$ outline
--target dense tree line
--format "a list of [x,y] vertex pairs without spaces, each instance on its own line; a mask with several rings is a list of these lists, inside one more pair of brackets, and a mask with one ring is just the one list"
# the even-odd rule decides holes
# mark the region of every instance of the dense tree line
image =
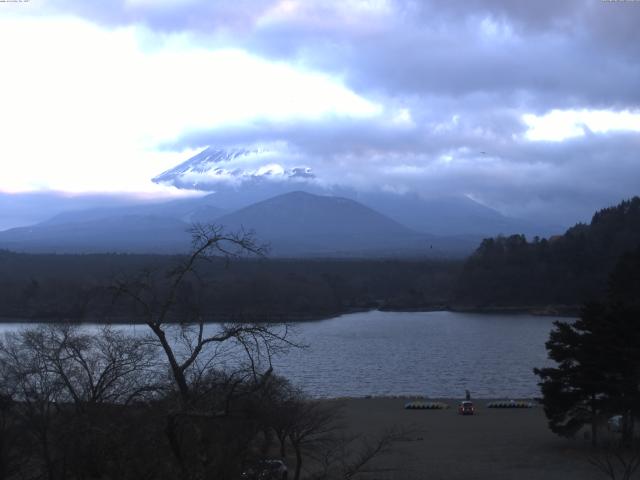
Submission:
[[[379,308],[412,309],[437,307],[446,304],[451,297],[454,282],[462,262],[438,260],[347,260],[330,259],[307,260],[256,258],[242,258],[229,263],[222,259],[214,259],[200,269],[212,286],[202,301],[203,313],[210,319],[291,320],[319,318],[360,309]],[[180,261],[182,257],[170,256],[110,254],[100,255],[37,255],[21,254],[0,251],[0,318],[47,320],[69,319],[131,321],[131,312],[113,303],[112,285],[117,280],[134,276],[143,271],[161,271]],[[186,282],[183,292],[198,289],[194,282]]]
[[579,224],[569,229],[564,235],[545,239],[534,238],[531,242],[521,235],[485,239],[473,255],[467,260],[456,286],[455,303],[473,307],[570,305],[575,307],[588,300],[602,297],[606,290],[607,276],[621,255],[633,250],[640,244],[640,197],[636,197],[595,213],[590,224]]

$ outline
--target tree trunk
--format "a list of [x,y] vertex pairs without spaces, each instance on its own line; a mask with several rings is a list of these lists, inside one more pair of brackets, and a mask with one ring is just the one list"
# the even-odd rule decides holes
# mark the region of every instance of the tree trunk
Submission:
[[49,446],[49,438],[48,433],[46,428],[41,430],[40,435],[40,440],[42,449],[42,453],[45,465],[47,472],[47,476],[48,480],[55,480],[55,472],[54,463],[51,457]]
[[166,419],[165,434],[166,435],[172,452],[184,476],[185,476],[186,471],[182,453],[182,450],[179,439],[179,435],[177,431],[177,424],[175,416],[171,414],[169,414]]
[[0,480],[4,480],[7,478],[8,466],[8,455],[5,450],[4,433],[4,428],[0,435]]
[[300,445],[296,443],[294,443],[294,447],[296,456],[296,464],[295,471],[294,480],[299,480],[300,478],[301,469],[302,463],[302,456],[301,452]]
[[280,455],[282,459],[286,458],[286,448],[285,439],[281,439],[283,440],[280,440]]
[[177,361],[172,348],[168,341],[167,341],[165,332],[159,327],[152,323],[147,323],[159,340],[169,362],[174,379],[178,387],[183,405],[183,407],[187,407],[190,391],[184,373]]
[[622,442],[625,447],[629,447],[632,445],[633,437],[633,417],[629,411],[628,411],[623,414],[622,435]]
[[273,439],[271,430],[269,428],[265,428],[263,429],[264,441],[261,448],[261,454],[264,456],[268,455],[268,453],[271,448],[272,442],[273,444]]
[[598,418],[596,404],[596,400],[595,395],[592,395],[591,400],[591,442],[593,447],[597,447],[597,422]]

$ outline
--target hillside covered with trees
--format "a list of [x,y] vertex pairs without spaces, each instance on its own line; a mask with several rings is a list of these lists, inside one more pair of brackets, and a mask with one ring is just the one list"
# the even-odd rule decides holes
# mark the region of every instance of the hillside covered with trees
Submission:
[[640,197],[635,197],[616,206],[597,211],[589,224],[578,224],[568,230],[564,235],[545,239],[535,238],[530,242],[522,235],[485,239],[471,257],[466,262],[456,288],[455,303],[469,307],[489,308],[557,305],[574,306],[591,299],[603,297],[606,286],[607,276],[620,257],[640,245]]
[[545,239],[535,238],[531,242],[521,235],[485,239],[476,251],[466,262],[456,288],[455,303],[471,308],[555,306],[576,306],[586,301],[602,297],[606,289],[607,276],[621,256],[636,249],[640,244],[640,197],[634,197],[613,207],[603,209],[595,213],[590,224],[578,224],[568,230],[564,235]]

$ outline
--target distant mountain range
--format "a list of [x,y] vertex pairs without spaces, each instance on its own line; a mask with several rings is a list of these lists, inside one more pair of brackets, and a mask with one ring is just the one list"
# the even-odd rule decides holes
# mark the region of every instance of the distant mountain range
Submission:
[[32,225],[46,220],[62,212],[103,207],[130,206],[136,201],[132,196],[111,194],[85,194],[71,195],[63,192],[47,191],[31,192],[12,193],[0,192],[0,231],[16,227]]
[[266,199],[293,191],[304,191],[309,193],[349,198],[357,201],[383,214],[416,231],[438,235],[463,235],[486,236],[519,233],[529,235],[549,236],[564,231],[565,227],[554,225],[542,225],[506,216],[465,196],[427,197],[412,193],[401,194],[375,189],[364,191],[328,184],[307,166],[284,167],[278,163],[278,156],[272,152],[244,149],[221,150],[210,147],[179,165],[155,177],[154,182],[180,188],[197,189],[210,192],[212,204],[227,210],[235,210]]
[[[508,217],[465,196],[426,198],[415,193],[399,194],[380,190],[362,191],[324,184],[307,166],[282,167],[273,152],[245,149],[225,151],[208,148],[181,164],[155,177],[154,182],[185,188],[207,191],[206,195],[164,202],[122,205],[122,200],[110,199],[107,206],[70,210],[74,203],[52,195],[50,205],[45,197],[25,196],[29,203],[22,210],[32,213],[33,224],[0,232],[0,248],[20,251],[70,253],[85,252],[177,253],[186,251],[191,243],[188,230],[193,223],[218,223],[232,230],[242,228],[255,230],[259,240],[270,243],[273,256],[459,256],[468,254],[487,236],[517,234],[548,236],[563,231],[561,227],[544,226]],[[0,217],[3,212],[3,202],[12,197],[0,195]],[[87,206],[100,205],[99,200],[85,202]]]
[[478,238],[448,238],[416,232],[384,215],[353,200],[341,197],[320,196],[298,191],[275,197],[252,205],[219,218],[215,221],[233,230],[248,226],[254,230],[258,238],[270,243],[272,253],[276,255],[328,256],[412,255],[429,256],[458,255],[468,253]]
[[385,216],[351,199],[323,196],[298,191],[280,195],[226,214],[209,204],[212,196],[129,208],[102,208],[62,214],[33,226],[11,229],[0,233],[0,248],[25,252],[84,253],[93,252],[166,253],[178,253],[187,251],[190,243],[189,229],[192,223],[217,223],[232,231],[242,229],[255,231],[257,241],[270,244],[270,253],[275,256],[459,256],[469,253],[481,238],[470,236],[444,237],[416,232]]
[[108,207],[101,207],[90,209],[63,212],[41,223],[43,225],[64,224],[134,216],[163,218],[178,220],[187,224],[200,223],[209,223],[227,212],[213,205],[211,197],[200,197],[196,198],[182,199],[149,204]]
[[19,252],[38,253],[101,253],[106,252],[129,253],[168,253],[186,252],[189,246],[189,238],[186,232],[188,224],[175,219],[145,215],[120,215],[122,216],[64,222],[46,222],[29,227],[22,227],[0,232],[0,248]]

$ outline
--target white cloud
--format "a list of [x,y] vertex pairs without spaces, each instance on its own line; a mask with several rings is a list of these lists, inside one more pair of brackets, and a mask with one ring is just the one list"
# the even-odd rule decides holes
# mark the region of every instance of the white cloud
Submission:
[[256,120],[310,119],[336,115],[359,117],[375,115],[382,110],[379,106],[357,95],[338,82],[326,76],[258,58],[240,50],[209,50],[193,47],[184,35],[157,35],[137,27],[107,30],[77,19],[65,18],[29,19],[0,20],[0,44],[11,47],[0,50],[0,62],[3,66],[3,84],[0,90],[0,130],[4,139],[0,144],[0,157],[3,167],[0,189],[13,191],[47,188],[75,191],[128,191],[154,189],[148,178],[185,159],[191,152],[157,152],[156,147],[190,131]]
[[561,141],[570,138],[583,136],[589,132],[598,133],[606,133],[612,131],[633,131],[640,132],[640,112],[633,112],[626,110],[617,112],[608,110],[553,110],[540,117],[530,113],[522,116],[523,120],[528,127],[525,136],[530,141]]
[[412,116],[410,109],[406,108],[402,108],[393,115],[391,120],[394,124],[398,125],[411,126],[411,127],[416,126]]

